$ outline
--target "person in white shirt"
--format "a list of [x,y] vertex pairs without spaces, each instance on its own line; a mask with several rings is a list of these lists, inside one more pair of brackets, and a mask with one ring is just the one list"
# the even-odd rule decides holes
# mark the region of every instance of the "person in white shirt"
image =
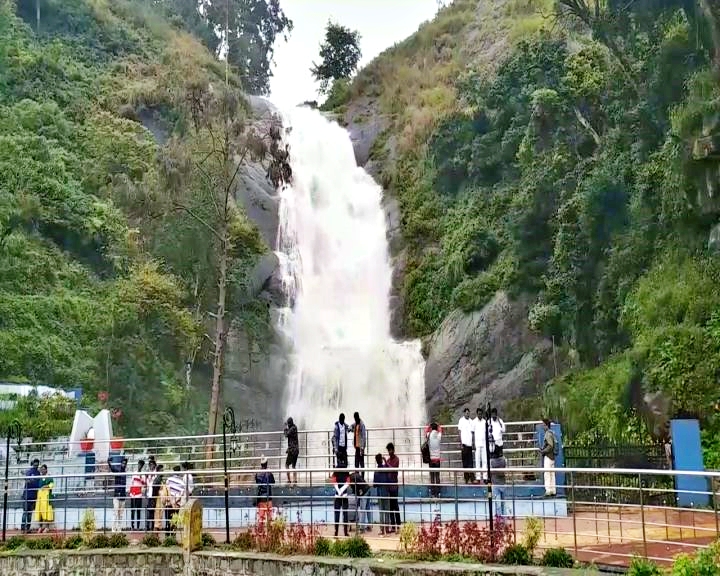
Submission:
[[497,408],[492,408],[490,415],[490,428],[492,435],[492,440],[491,449],[494,445],[494,449],[491,457],[499,458],[503,456],[503,436],[505,432],[505,423],[498,416]]
[[[473,469],[473,455],[472,450],[474,426],[472,420],[469,419],[470,413],[469,409],[465,407],[463,414],[458,423],[458,430],[460,439],[462,464],[463,468],[468,469]],[[469,471],[464,473],[464,479],[466,484],[473,482],[475,477],[473,472]]]
[[487,422],[483,408],[477,408],[476,416],[473,420],[474,427],[475,453],[475,467],[479,470],[483,480],[487,481],[487,462],[486,437],[488,433],[487,428]]

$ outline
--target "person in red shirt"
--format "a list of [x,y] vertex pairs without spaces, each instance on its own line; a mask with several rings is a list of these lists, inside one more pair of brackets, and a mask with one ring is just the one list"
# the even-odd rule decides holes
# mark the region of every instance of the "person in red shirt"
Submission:
[[137,473],[132,476],[129,492],[130,497],[131,517],[131,528],[134,532],[142,530],[143,520],[143,495],[146,490],[146,476],[142,474],[145,463],[141,458],[138,463]]
[[388,452],[388,457],[384,461],[388,469],[388,482],[387,487],[389,503],[389,532],[394,532],[398,531],[401,524],[399,505],[398,470],[400,463],[399,457],[395,453],[395,448],[393,442],[387,444],[386,448]]

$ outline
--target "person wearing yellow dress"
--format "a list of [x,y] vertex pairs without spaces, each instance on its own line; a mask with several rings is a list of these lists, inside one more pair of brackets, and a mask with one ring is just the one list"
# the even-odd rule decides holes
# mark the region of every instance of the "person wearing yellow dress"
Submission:
[[54,511],[51,503],[52,497],[52,491],[54,487],[54,480],[48,476],[48,471],[47,467],[44,463],[40,468],[40,481],[36,504],[33,516],[33,520],[38,524],[39,530],[41,532],[49,531],[54,521]]

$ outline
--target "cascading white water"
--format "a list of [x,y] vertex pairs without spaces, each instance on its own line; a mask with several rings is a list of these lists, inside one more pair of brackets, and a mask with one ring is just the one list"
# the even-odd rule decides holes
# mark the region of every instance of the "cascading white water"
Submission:
[[353,148],[347,132],[315,111],[300,106],[284,115],[293,172],[293,184],[281,192],[278,249],[288,307],[279,313],[280,328],[289,340],[292,367],[287,386],[287,414],[293,417],[300,428],[330,430],[341,411],[351,423],[353,412],[358,411],[368,427],[420,426],[424,420],[424,363],[418,341],[398,342],[391,337],[389,300],[392,270],[388,252],[385,215],[381,205],[382,190],[364,170],[356,166]]

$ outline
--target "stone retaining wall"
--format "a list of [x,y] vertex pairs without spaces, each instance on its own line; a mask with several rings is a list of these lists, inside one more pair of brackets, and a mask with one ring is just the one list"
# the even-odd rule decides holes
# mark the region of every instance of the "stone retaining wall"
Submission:
[[0,575],[5,576],[232,576],[454,576],[462,575],[479,576],[521,575],[530,576],[579,576],[598,573],[582,570],[564,570],[533,567],[491,567],[471,564],[429,563],[417,563],[392,559],[355,560],[307,557],[282,557],[268,554],[234,553],[219,551],[194,553],[186,566],[180,549],[155,549],[98,550],[80,551],[19,551],[0,555]]

